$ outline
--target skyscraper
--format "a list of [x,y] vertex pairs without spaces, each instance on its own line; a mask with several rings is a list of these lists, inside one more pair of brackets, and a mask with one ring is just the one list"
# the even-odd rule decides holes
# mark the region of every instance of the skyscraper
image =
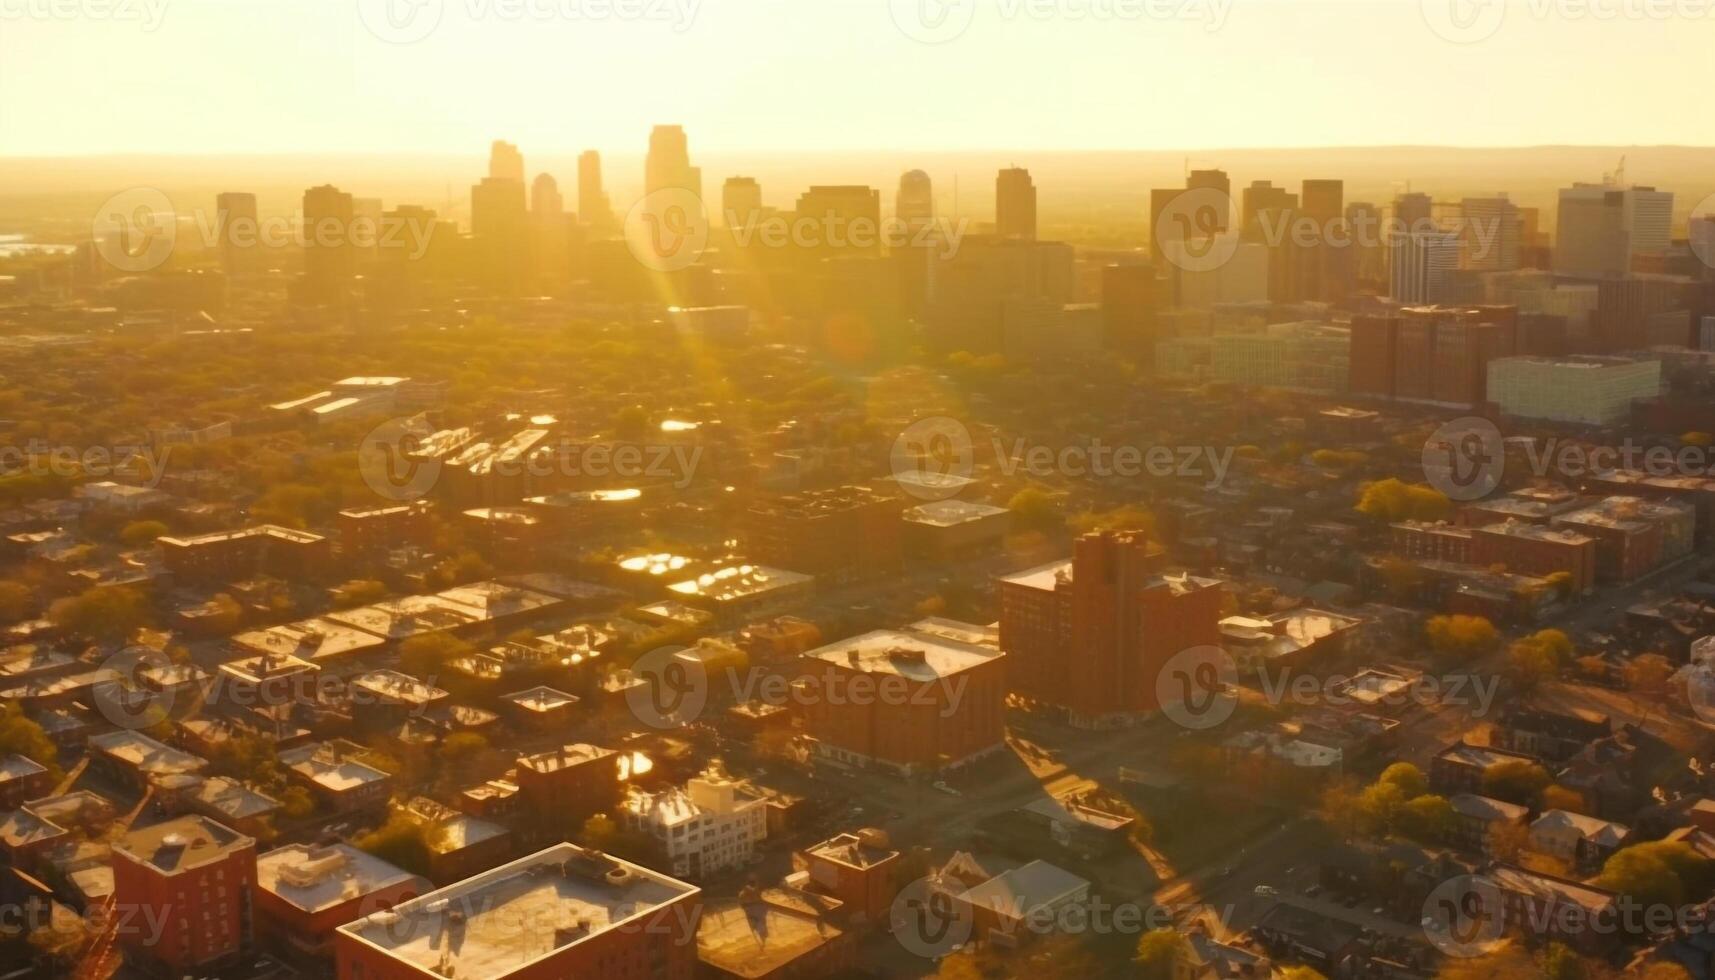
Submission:
[[1671,241],[1673,194],[1648,187],[1621,187],[1617,185],[1580,183],[1560,191],[1553,270],[1558,274],[1588,278],[1609,278],[1629,274],[1635,254],[1663,254]]
[[[1229,175],[1225,171],[1218,169],[1191,170],[1187,182],[1187,190],[1209,190],[1216,191],[1230,202],[1231,196],[1231,183]],[[1218,232],[1229,231],[1231,205],[1218,211]]]
[[1037,191],[1027,170],[1019,167],[1000,170],[996,184],[996,232],[1003,238],[1035,240],[1037,236]]
[[525,169],[522,154],[516,146],[507,142],[497,140],[492,144],[489,166],[489,178],[513,180],[522,185],[525,181]]
[[688,138],[682,127],[677,125],[663,125],[653,128],[646,160],[645,195],[672,188],[687,190],[701,200],[703,193],[701,169],[691,166],[688,148]]
[[1483,272],[1519,269],[1522,226],[1520,211],[1503,193],[1492,197],[1464,198],[1460,206],[1461,215],[1460,230],[1462,242],[1461,268]]
[[527,270],[528,230],[525,184],[517,179],[488,177],[473,187],[471,193],[472,236],[479,263],[479,273],[488,285],[502,292],[514,291]]
[[351,227],[355,213],[353,196],[331,185],[323,185],[306,190],[303,200],[304,230],[304,273],[308,296],[312,302],[327,302],[337,298],[356,271],[356,251],[351,238]]
[[245,275],[255,271],[260,244],[256,195],[249,193],[228,192],[218,195],[216,204],[217,234],[224,271],[230,277]]
[[578,214],[582,223],[600,232],[611,229],[613,222],[611,203],[603,187],[601,159],[598,151],[590,150],[580,154],[578,169]]
[[1433,200],[1429,195],[1419,192],[1407,192],[1396,197],[1393,206],[1395,224],[1407,232],[1426,230],[1431,230],[1430,225],[1433,219]]
[[1461,240],[1456,232],[1421,231],[1405,235],[1399,241],[1393,253],[1390,294],[1396,301],[1407,304],[1431,304],[1446,300],[1452,274],[1458,267]]
[[913,226],[933,221],[934,206],[931,177],[922,170],[912,170],[902,175],[896,200],[896,215],[899,220]]
[[1284,188],[1274,186],[1269,180],[1253,181],[1241,194],[1241,236],[1248,242],[1263,242],[1266,238],[1266,228],[1281,215],[1297,208],[1298,198]]
[[723,186],[722,215],[727,228],[742,228],[754,222],[760,215],[763,207],[761,186],[754,177],[730,177]]
[[1381,207],[1367,202],[1354,202],[1346,206],[1345,221],[1347,231],[1352,241],[1353,258],[1351,271],[1356,285],[1368,284],[1378,289],[1385,288],[1387,276],[1387,263],[1384,232],[1384,216]]
[[800,222],[823,229],[812,253],[834,252],[876,254],[880,252],[880,191],[861,185],[817,185],[809,188],[796,202],[796,215]]
[[1350,248],[1336,247],[1334,242],[1344,239],[1344,181],[1336,179],[1307,179],[1302,182],[1299,213],[1310,222],[1315,231],[1311,238],[1300,240],[1295,236],[1291,255],[1296,281],[1291,298],[1330,302],[1342,300],[1350,287],[1352,254]]
[[551,174],[543,173],[536,178],[532,185],[530,201],[530,209],[533,214],[539,216],[558,216],[564,213],[564,201],[555,179]]

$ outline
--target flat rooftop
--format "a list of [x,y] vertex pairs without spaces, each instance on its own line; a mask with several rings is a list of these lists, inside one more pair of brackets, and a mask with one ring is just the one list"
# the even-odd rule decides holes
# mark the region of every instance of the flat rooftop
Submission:
[[904,518],[907,522],[941,528],[951,527],[978,522],[1007,515],[1009,511],[1005,508],[978,503],[949,500],[926,503],[912,508],[904,512]]
[[817,916],[784,909],[760,901],[704,909],[699,921],[697,936],[698,959],[727,975],[750,978],[772,976],[795,961],[844,935],[841,930]]
[[339,932],[420,970],[441,976],[480,978],[508,976],[552,954],[632,922],[640,923],[672,903],[701,893],[696,887],[634,864],[568,844],[564,843],[340,927]]
[[704,597],[719,602],[730,602],[810,583],[813,579],[808,575],[757,565],[734,565],[669,586],[670,590],[681,595]]
[[241,649],[277,656],[287,656],[304,660],[324,660],[380,646],[385,642],[378,636],[329,619],[316,618],[299,622],[246,632],[233,637],[232,643]]
[[893,674],[917,681],[932,681],[987,664],[1004,655],[1000,651],[930,635],[889,630],[878,630],[834,643],[806,652],[803,657],[865,673]]
[[232,853],[255,845],[253,840],[209,819],[199,816],[185,816],[128,832],[113,844],[114,850],[165,873],[170,874],[200,866],[223,858]]

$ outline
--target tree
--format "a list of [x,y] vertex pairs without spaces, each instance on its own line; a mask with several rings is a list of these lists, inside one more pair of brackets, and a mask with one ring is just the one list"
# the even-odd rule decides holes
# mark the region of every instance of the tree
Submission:
[[1404,762],[1391,764],[1380,776],[1378,782],[1396,785],[1407,798],[1414,798],[1422,795],[1428,791],[1428,782],[1421,770],[1414,765]]
[[243,607],[229,594],[221,593],[215,595],[210,601],[211,613],[205,621],[208,630],[216,634],[227,635],[235,631],[243,619]]
[[1385,834],[1394,828],[1401,812],[1407,803],[1407,798],[1398,785],[1385,782],[1377,782],[1366,788],[1359,796],[1359,808],[1362,815],[1362,825],[1367,833],[1375,835]]
[[1426,632],[1431,646],[1438,654],[1458,662],[1465,662],[1493,651],[1499,644],[1499,633],[1490,621],[1484,617],[1454,614],[1433,616],[1426,625]]
[[1412,485],[1394,478],[1363,484],[1356,508],[1360,513],[1388,522],[1409,520],[1442,521],[1452,513],[1451,500],[1434,488],[1424,484]]
[[1540,765],[1524,760],[1509,760],[1492,765],[1484,771],[1481,782],[1483,795],[1520,805],[1534,807],[1538,804],[1543,792],[1551,781],[1550,774]]
[[8,625],[21,621],[31,614],[35,606],[34,591],[24,584],[7,580],[0,580],[0,625]]
[[405,672],[413,674],[419,677],[439,673],[449,661],[474,654],[477,650],[470,643],[446,633],[426,633],[410,637],[401,642],[399,648],[400,663]]
[[1052,495],[1040,488],[1028,487],[1015,493],[1008,504],[1015,526],[1031,530],[1048,530],[1062,523],[1058,506]]
[[1507,657],[1507,671],[1521,692],[1533,691],[1542,683],[1553,678],[1557,672],[1557,667],[1551,655],[1545,649],[1521,640],[1514,643],[1509,647]]
[[148,624],[152,618],[143,594],[133,589],[122,587],[94,587],[75,597],[58,600],[50,607],[49,616],[55,623],[68,632],[102,641],[117,642],[128,638],[139,628]]
[[411,873],[424,876],[429,874],[437,832],[402,811],[394,811],[383,825],[357,839],[356,847]]
[[1715,863],[1699,854],[1684,842],[1652,841],[1624,848],[1609,857],[1595,880],[1600,886],[1630,897],[1645,905],[1679,905],[1689,897],[1706,895],[1715,879]]
[[18,701],[8,701],[0,704],[0,756],[19,755],[54,770],[58,756],[57,747],[41,726],[26,716]]
[[1173,929],[1156,929],[1143,934],[1138,941],[1132,961],[1138,966],[1137,976],[1146,980],[1173,980],[1178,962],[1189,952],[1188,942]]
[[1632,658],[1623,669],[1623,675],[1629,690],[1636,693],[1653,694],[1664,694],[1669,689],[1669,680],[1674,672],[1674,667],[1665,657],[1654,653],[1646,653]]
[[1529,845],[1529,828],[1521,823],[1505,821],[1495,821],[1490,824],[1485,834],[1485,845],[1487,852],[1500,862],[1516,862],[1520,854]]
[[1560,810],[1582,814],[1586,813],[1588,807],[1584,797],[1581,793],[1563,786],[1556,784],[1545,788],[1542,794],[1541,805],[1542,810]]
[[1458,820],[1456,812],[1448,800],[1440,795],[1425,794],[1415,797],[1406,803],[1398,818],[1399,829],[1403,834],[1422,843],[1435,843],[1448,839],[1455,829]]
[[1676,963],[1665,961],[1657,961],[1649,964],[1636,974],[1637,980],[1692,980],[1690,973],[1682,966]]
[[353,579],[336,588],[333,593],[334,604],[342,608],[350,608],[373,604],[386,598],[389,592],[388,587],[381,581],[370,579]]
[[120,531],[119,538],[124,545],[131,548],[141,548],[153,543],[170,532],[168,526],[160,521],[150,520],[130,522]]
[[314,799],[307,789],[301,786],[290,786],[280,796],[282,812],[288,819],[301,820],[315,812],[316,805]]
[[1292,966],[1280,971],[1277,975],[1280,980],[1326,980],[1325,976],[1310,967],[1300,965]]

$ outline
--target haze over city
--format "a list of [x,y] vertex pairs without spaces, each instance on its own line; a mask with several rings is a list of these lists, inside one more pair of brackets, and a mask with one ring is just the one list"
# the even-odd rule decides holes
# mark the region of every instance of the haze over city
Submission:
[[1714,0],[0,0],[0,980],[405,980],[893,980],[1707,980],[1715,896],[1715,120],[1705,107]]

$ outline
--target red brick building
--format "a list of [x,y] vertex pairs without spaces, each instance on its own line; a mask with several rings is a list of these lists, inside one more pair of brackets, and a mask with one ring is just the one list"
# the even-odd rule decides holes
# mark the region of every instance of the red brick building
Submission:
[[925,635],[882,630],[871,632],[810,651],[801,658],[801,676],[795,683],[795,700],[804,707],[805,724],[820,758],[838,764],[862,767],[877,766],[907,775],[959,766],[999,750],[1003,746],[1006,655],[992,649]]
[[851,833],[843,833],[794,854],[794,869],[805,874],[805,888],[836,898],[843,903],[842,910],[853,924],[875,926],[886,922],[901,883],[895,880],[901,854],[892,848],[886,835],[880,830],[867,829]]
[[1009,653],[1011,691],[1030,700],[1066,708],[1074,724],[1098,728],[1158,710],[1157,684],[1162,668],[1171,657],[1191,647],[1219,644],[1224,591],[1219,581],[1168,571],[1164,553],[1139,532],[1108,532],[1085,535],[1075,542],[1073,560],[1044,566],[1001,580],[1001,648]]
[[522,809],[540,817],[551,817],[570,826],[596,813],[612,811],[619,801],[621,787],[620,754],[610,749],[587,744],[571,744],[554,750],[521,757],[517,760],[515,780],[518,788]]
[[451,977],[487,980],[563,980],[570,977],[632,977],[656,980],[693,980],[697,966],[697,934],[703,895],[698,888],[635,864],[571,844],[561,844],[341,927],[335,932],[335,955],[339,980],[420,980]]
[[1471,529],[1470,562],[1480,566],[1503,566],[1509,572],[1543,578],[1562,571],[1571,577],[1570,587],[1575,595],[1595,588],[1598,572],[1598,550],[1595,538],[1568,528],[1551,528],[1509,521]]
[[332,546],[329,540],[313,533],[272,525],[262,525],[235,531],[224,531],[190,537],[163,537],[156,540],[164,563],[178,582],[211,583],[241,580],[262,572],[289,579],[318,577],[331,567]]
[[114,901],[118,908],[140,910],[131,919],[132,928],[121,928],[116,939],[130,953],[179,974],[204,974],[238,962],[252,950],[253,902],[257,860],[255,841],[202,816],[186,816],[129,832],[112,845]]
[[391,550],[406,546],[429,547],[433,544],[434,528],[429,506],[421,501],[406,504],[350,509],[339,512],[336,522],[341,553],[348,558],[371,560],[383,557]]
[[860,486],[847,486],[786,495],[756,504],[747,514],[747,557],[757,563],[813,575],[820,579],[837,581],[875,577],[896,570],[901,563],[904,501]]
[[433,890],[430,882],[342,842],[321,847],[295,843],[266,853],[257,858],[256,929],[258,940],[293,958],[331,959],[334,929],[362,917],[386,909]]

